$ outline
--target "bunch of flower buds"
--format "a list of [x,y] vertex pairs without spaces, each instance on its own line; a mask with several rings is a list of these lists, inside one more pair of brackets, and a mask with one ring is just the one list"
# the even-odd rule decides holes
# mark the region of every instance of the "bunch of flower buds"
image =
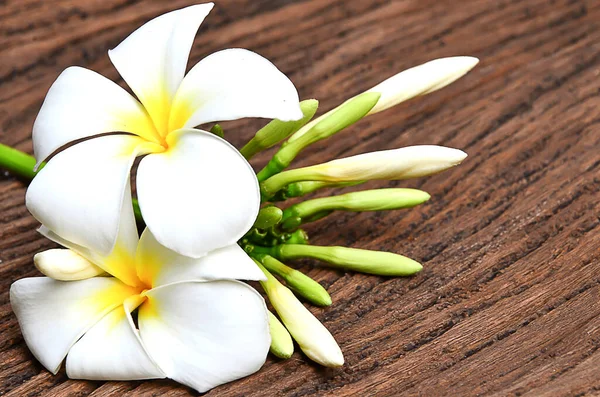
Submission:
[[[479,60],[471,57],[455,57],[435,60],[402,72],[367,91],[350,99],[319,117],[313,119],[319,103],[313,99],[300,102],[304,117],[297,121],[285,122],[274,120],[261,129],[240,151],[249,161],[256,153],[282,142],[281,147],[257,176],[260,183],[263,206],[253,227],[239,242],[265,273],[267,280],[260,283],[283,324],[274,315],[270,316],[272,341],[271,352],[280,358],[289,358],[293,352],[292,337],[308,357],[324,366],[341,366],[345,359],[331,334],[304,306],[297,297],[318,306],[332,305],[331,297],[320,284],[299,271],[284,264],[294,259],[311,258],[335,268],[385,276],[410,276],[423,269],[420,263],[399,254],[335,246],[317,246],[308,244],[308,236],[301,226],[327,216],[336,211],[375,211],[411,208],[427,201],[431,196],[422,190],[402,188],[388,188],[359,191],[303,201],[286,207],[285,200],[302,196],[320,189],[357,185],[370,180],[401,180],[434,174],[459,164],[468,155],[460,150],[438,146],[424,145],[367,153],[306,167],[286,170],[299,153],[313,143],[331,137],[364,117],[387,109],[405,100],[437,90],[456,80],[475,66]],[[221,132],[218,126],[212,132]]]
[[[336,211],[375,211],[411,208],[427,201],[431,195],[421,190],[402,188],[387,188],[359,191],[303,201],[287,206],[284,200],[300,197],[321,189],[357,185],[370,180],[401,180],[434,174],[457,165],[468,156],[463,151],[439,146],[424,145],[367,153],[302,168],[286,169],[300,152],[312,144],[332,136],[367,116],[387,109],[406,100],[435,91],[451,83],[465,74],[477,64],[478,60],[472,57],[452,57],[435,60],[402,72],[316,118],[318,101],[313,99],[301,101],[302,119],[288,122],[273,120],[260,130],[239,152],[248,160],[261,151],[281,143],[280,148],[268,163],[257,175],[261,190],[262,208],[252,228],[238,243],[257,264],[267,277],[261,284],[278,318],[270,312],[271,352],[279,358],[289,358],[294,352],[293,338],[308,357],[321,365],[335,367],[344,364],[343,354],[332,335],[301,302],[297,297],[318,306],[332,305],[331,297],[321,285],[301,272],[285,265],[290,261],[302,258],[315,259],[335,268],[385,276],[410,276],[423,269],[420,263],[399,254],[335,246],[317,246],[308,244],[308,236],[301,226],[327,216]],[[0,144],[0,166],[30,180],[35,176],[33,157]],[[210,131],[223,138],[223,129],[216,124]],[[142,222],[142,215],[134,199],[134,208],[137,220]],[[45,274],[52,273],[52,269],[45,269]]]

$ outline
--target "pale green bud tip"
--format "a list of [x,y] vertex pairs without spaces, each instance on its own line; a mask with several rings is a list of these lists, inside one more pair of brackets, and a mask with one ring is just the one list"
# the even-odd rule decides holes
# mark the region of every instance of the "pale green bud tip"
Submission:
[[279,208],[275,206],[269,206],[261,209],[253,226],[259,229],[267,229],[277,224],[281,221],[283,215],[283,211]]
[[283,359],[287,359],[291,357],[294,351],[294,347],[292,339],[289,333],[277,318],[269,311],[269,323],[271,338],[270,352],[276,356]]

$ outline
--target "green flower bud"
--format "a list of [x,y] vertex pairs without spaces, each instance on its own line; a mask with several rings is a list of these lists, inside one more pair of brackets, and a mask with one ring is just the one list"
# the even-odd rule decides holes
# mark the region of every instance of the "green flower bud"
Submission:
[[268,311],[269,317],[269,323],[271,338],[270,352],[276,356],[283,359],[287,359],[291,357],[294,351],[294,347],[292,339],[289,333],[280,321],[275,316],[272,312]]
[[256,133],[254,137],[239,151],[247,159],[249,159],[259,152],[275,145],[297,131],[309,121],[313,117],[317,110],[318,106],[318,101],[314,99],[311,99],[300,102],[300,107],[304,117],[299,120],[286,122],[275,119],[270,122]]
[[319,283],[297,270],[289,267],[282,263],[278,260],[268,255],[259,255],[258,258],[263,265],[268,271],[281,277],[286,283],[287,287],[313,304],[320,306],[327,306],[331,305],[332,301],[330,296],[325,289]]
[[410,208],[427,201],[431,196],[427,193],[416,189],[394,188],[354,192],[340,195],[314,199],[305,201],[292,206],[288,208],[283,212],[282,227],[286,231],[299,226],[298,217],[304,223],[320,219],[335,210],[341,210],[358,212],[363,211],[373,211],[390,210],[406,208]]
[[411,259],[394,253],[333,246],[319,246],[286,244],[268,248],[256,247],[255,253],[266,253],[280,260],[284,261],[302,258],[314,258],[325,262],[338,268],[372,274],[387,276],[407,276],[412,275],[422,270],[422,265]]
[[309,239],[307,234],[304,230],[300,229],[299,229],[292,233],[291,233],[285,243],[288,244],[308,244]]
[[345,128],[353,124],[365,116],[375,105],[380,97],[379,93],[368,92],[357,96],[347,101],[335,109],[329,112],[308,124],[291,137],[274,156],[264,169],[259,172],[257,176],[260,182],[265,180],[271,176],[276,174],[288,166],[292,161],[303,149],[311,144],[329,137],[335,134]]
[[267,229],[277,224],[281,221],[283,213],[281,209],[275,206],[268,206],[261,209],[258,214],[257,218],[253,226],[254,228],[263,229]]

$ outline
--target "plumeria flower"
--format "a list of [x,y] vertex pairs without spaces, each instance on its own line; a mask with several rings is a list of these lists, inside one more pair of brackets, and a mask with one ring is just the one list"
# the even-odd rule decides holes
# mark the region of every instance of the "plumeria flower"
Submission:
[[[47,251],[36,255],[36,266],[46,274],[59,278],[35,277],[22,279],[11,285],[10,300],[28,347],[37,359],[55,375],[66,355],[66,372],[70,378],[98,380],[130,380],[168,377],[202,392],[257,371],[264,364],[270,343],[268,312],[263,299],[256,291],[237,279],[264,280],[264,274],[237,244],[222,248],[198,259],[183,256],[160,245],[149,228],[138,238],[131,205],[123,208],[118,238],[114,249],[107,255],[77,244],[45,226],[41,226],[40,233],[69,249]],[[131,198],[127,191],[125,199]]]
[[185,75],[186,64],[196,31],[214,5],[210,3],[191,6],[159,16],[140,27],[109,53],[111,61],[137,98],[106,78],[90,70],[72,66],[63,72],[49,90],[33,128],[34,150],[38,166],[52,154],[65,145],[84,138],[91,138],[57,153],[39,173],[30,186],[26,197],[28,209],[40,222],[75,244],[90,247],[103,254],[110,252],[114,246],[118,232],[118,219],[126,192],[130,190],[130,170],[136,157],[145,155],[139,165],[136,182],[139,204],[146,224],[160,243],[181,254],[197,258],[217,249],[231,246],[248,231],[255,219],[260,205],[259,187],[254,172],[238,151],[221,138],[193,127],[209,122],[250,117],[274,118],[286,121],[302,118],[297,91],[291,81],[266,59],[248,50],[230,49],[215,53],[201,60]]

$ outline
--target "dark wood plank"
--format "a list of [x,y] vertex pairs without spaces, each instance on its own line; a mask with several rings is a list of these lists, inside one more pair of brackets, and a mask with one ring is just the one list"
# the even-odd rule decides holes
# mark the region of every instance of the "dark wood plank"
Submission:
[[[334,139],[317,144],[298,159],[297,165],[313,164],[339,156],[422,143],[441,144],[466,150],[470,156],[463,165],[442,175],[406,183],[372,183],[368,186],[402,185],[422,188],[432,194],[432,200],[420,208],[383,214],[336,214],[308,227],[313,243],[343,245],[400,252],[423,262],[426,270],[411,279],[392,279],[331,271],[303,261],[296,265],[328,287],[335,303],[328,309],[311,309],[330,329],[342,346],[348,364],[337,370],[318,368],[298,352],[287,362],[271,358],[258,374],[211,391],[208,395],[383,395],[494,395],[569,396],[599,393],[600,337],[600,175],[600,2],[579,0],[466,1],[406,0],[303,0],[220,1],[199,32],[191,57],[192,64],[219,48],[244,47],[262,53],[293,79],[303,98],[317,97],[323,111],[401,70],[433,58],[461,54],[478,56],[483,62],[465,78],[443,90],[366,119]],[[105,53],[137,26],[163,12],[192,3],[186,0],[160,1],[88,0],[0,0],[0,141],[31,152],[30,129],[47,89],[60,72],[69,65],[82,65],[119,80]],[[64,371],[53,377],[39,365],[26,348],[8,301],[8,289],[15,279],[36,274],[31,258],[36,252],[54,245],[35,233],[37,224],[24,207],[25,184],[3,173],[0,182],[0,393],[9,396],[111,396],[192,395],[191,391],[170,381],[126,382],[91,382],[67,380]],[[224,124],[230,140],[239,148],[264,121],[243,120]],[[263,166],[269,153],[257,157],[255,167]]]

